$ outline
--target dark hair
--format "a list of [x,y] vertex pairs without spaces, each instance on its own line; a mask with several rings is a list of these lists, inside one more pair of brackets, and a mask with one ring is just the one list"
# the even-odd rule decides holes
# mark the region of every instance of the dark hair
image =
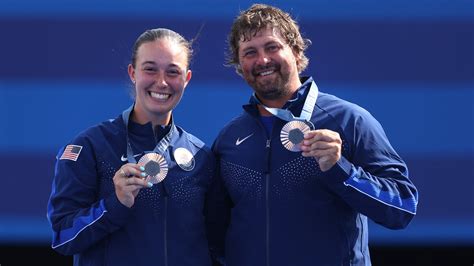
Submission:
[[163,28],[158,28],[154,29],[150,29],[141,34],[135,42],[132,50],[131,63],[134,68],[136,67],[136,60],[137,52],[140,46],[144,43],[148,42],[152,42],[156,40],[166,38],[170,40],[174,41],[179,44],[183,47],[187,55],[187,68],[189,68],[191,61],[193,53],[192,47],[192,43],[179,34],[169,29]]
[[240,12],[239,16],[234,21],[228,39],[228,54],[226,62],[226,66],[234,66],[238,74],[242,74],[239,63],[239,40],[247,41],[256,35],[259,31],[268,27],[278,29],[281,35],[294,52],[300,55],[300,60],[298,60],[297,65],[300,74],[307,66],[310,60],[303,54],[305,50],[311,42],[309,39],[304,39],[300,33],[298,24],[293,20],[289,14],[275,7],[263,4],[254,4],[247,10]]

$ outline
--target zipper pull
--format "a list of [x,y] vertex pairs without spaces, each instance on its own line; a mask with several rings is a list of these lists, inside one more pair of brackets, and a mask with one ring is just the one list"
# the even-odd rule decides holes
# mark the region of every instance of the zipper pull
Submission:
[[270,144],[271,140],[269,138],[266,142],[266,148],[270,148]]

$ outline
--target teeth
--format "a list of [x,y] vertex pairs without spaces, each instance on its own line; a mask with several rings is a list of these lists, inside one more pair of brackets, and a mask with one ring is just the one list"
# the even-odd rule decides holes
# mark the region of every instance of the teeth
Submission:
[[272,70],[268,70],[270,71],[266,71],[259,74],[262,76],[266,76],[271,74],[275,72]]
[[164,100],[168,99],[170,96],[169,94],[165,94],[153,92],[150,92],[150,94],[153,98],[157,99]]

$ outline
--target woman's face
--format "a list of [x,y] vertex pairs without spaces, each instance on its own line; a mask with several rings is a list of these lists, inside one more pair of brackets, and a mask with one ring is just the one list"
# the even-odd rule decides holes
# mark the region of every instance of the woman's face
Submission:
[[145,42],[137,50],[135,66],[129,65],[128,70],[130,78],[135,85],[135,90],[136,96],[134,114],[139,123],[143,123],[151,121],[155,124],[168,124],[171,112],[179,102],[183,94],[184,90],[191,78],[191,72],[188,68],[188,60],[186,51],[184,47],[171,39],[163,38],[150,42]]

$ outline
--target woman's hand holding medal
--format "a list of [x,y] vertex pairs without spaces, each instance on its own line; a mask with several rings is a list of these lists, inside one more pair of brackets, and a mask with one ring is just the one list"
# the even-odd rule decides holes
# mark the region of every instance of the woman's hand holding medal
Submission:
[[153,185],[151,182],[147,181],[147,174],[144,172],[145,168],[136,164],[131,163],[127,163],[120,168],[114,175],[113,180],[117,197],[122,204],[130,208],[134,205],[135,198],[137,195],[140,189],[152,187]]

